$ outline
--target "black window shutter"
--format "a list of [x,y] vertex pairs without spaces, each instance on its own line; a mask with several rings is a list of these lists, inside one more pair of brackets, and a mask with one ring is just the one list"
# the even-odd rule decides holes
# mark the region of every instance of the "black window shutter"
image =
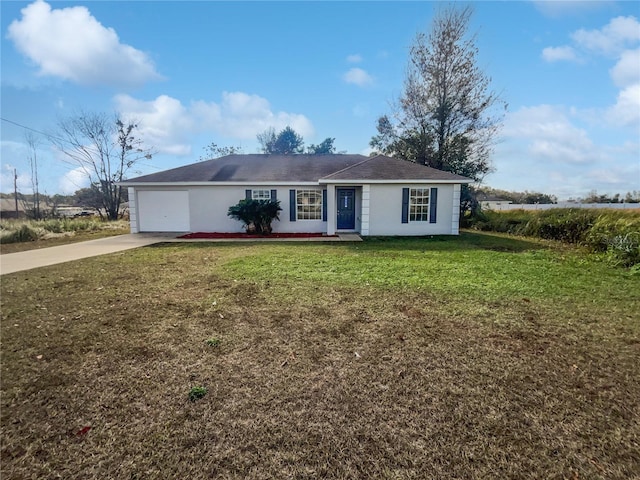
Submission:
[[296,221],[296,190],[294,189],[290,189],[290,219],[291,223]]
[[327,221],[327,191],[326,189],[322,191],[322,219],[323,221]]
[[402,223],[408,223],[409,217],[408,212],[409,214],[409,188],[403,188],[402,191]]
[[429,203],[430,207],[429,218],[429,223],[437,223],[437,198],[438,188],[431,188],[430,193]]
[[272,189],[271,192],[271,200],[277,200],[277,191],[276,189]]
[[246,189],[245,193],[245,197],[247,200],[251,200],[252,198],[252,190],[250,189]]

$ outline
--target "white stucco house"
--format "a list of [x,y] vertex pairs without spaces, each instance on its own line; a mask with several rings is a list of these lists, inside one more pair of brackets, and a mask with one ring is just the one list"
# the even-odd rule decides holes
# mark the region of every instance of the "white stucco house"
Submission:
[[243,232],[242,223],[227,216],[228,208],[244,198],[281,200],[280,221],[273,221],[274,233],[323,233],[329,235],[345,232],[382,236],[455,235],[459,232],[460,185],[473,182],[468,178],[405,161],[380,155],[372,157],[345,154],[325,155],[280,155],[249,154],[225,156],[127,180],[120,184],[128,188],[131,232]]

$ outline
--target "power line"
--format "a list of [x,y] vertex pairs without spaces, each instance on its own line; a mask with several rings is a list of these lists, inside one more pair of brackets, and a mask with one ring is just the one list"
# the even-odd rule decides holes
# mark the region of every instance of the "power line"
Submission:
[[11,120],[0,117],[0,121],[1,120],[19,127],[39,134],[43,135],[48,138],[53,138],[60,141],[65,141],[63,142],[69,143],[69,142],[61,138],[55,136],[35,129],[18,123]]
[[[54,139],[59,141],[73,145],[73,143],[65,139],[43,132],[27,126],[21,124],[11,120],[0,117],[0,120],[14,125],[27,130],[43,135],[48,138]],[[160,170],[160,168],[156,166],[142,163],[137,164],[145,166]]]

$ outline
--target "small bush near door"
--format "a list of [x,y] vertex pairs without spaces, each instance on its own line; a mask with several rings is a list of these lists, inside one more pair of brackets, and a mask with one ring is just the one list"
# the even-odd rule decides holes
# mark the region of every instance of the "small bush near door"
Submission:
[[247,233],[262,235],[269,235],[272,231],[272,225],[273,220],[279,220],[279,213],[282,209],[280,206],[280,201],[274,200],[263,200],[243,199],[236,205],[229,207],[228,216],[237,220],[243,222]]

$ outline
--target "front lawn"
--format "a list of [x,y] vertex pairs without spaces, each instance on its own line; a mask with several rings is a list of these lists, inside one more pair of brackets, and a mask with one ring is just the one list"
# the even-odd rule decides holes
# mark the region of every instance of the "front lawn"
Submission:
[[410,239],[371,239],[361,243],[167,244],[2,276],[2,395],[1,400],[2,478],[490,478],[625,479],[640,476],[640,274],[608,265],[569,247],[494,235],[465,233],[458,238]]

